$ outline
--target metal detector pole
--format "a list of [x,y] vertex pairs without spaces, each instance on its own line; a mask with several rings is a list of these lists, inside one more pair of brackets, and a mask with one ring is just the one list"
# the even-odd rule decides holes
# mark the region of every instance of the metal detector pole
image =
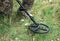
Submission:
[[16,1],[18,2],[22,9],[25,9],[23,11],[27,14],[35,25],[37,25],[36,21],[34,20],[30,14],[29,12],[28,14],[28,12],[21,3],[21,1],[17,0]]

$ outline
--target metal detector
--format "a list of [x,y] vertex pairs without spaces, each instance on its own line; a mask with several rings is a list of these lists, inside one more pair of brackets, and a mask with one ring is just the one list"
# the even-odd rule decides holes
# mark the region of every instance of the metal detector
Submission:
[[16,0],[20,6],[20,9],[19,7],[20,11],[24,11],[29,17],[33,23],[29,26],[29,31],[30,29],[33,33],[42,34],[48,33],[50,29],[49,30],[49,26],[46,25],[41,23],[36,22],[32,17],[26,8],[22,5],[21,1],[17,0]]

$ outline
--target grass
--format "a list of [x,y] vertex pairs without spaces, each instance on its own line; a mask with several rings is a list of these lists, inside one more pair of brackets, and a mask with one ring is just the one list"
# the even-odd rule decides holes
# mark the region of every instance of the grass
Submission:
[[[25,26],[25,24],[30,23],[31,23],[30,19],[26,18],[24,18],[24,21],[19,20],[21,21],[17,22],[15,22],[11,24],[11,28],[10,26],[9,28],[4,25],[1,25],[0,23],[0,41],[60,41],[60,13],[59,15],[60,11],[60,0],[53,0],[52,3],[51,5],[51,3],[44,0],[35,0],[35,2],[31,11],[29,12],[32,13],[36,21],[39,22],[49,25],[50,29],[50,32],[46,34],[34,34],[29,32],[31,31],[27,30],[27,26]],[[19,5],[18,4],[15,0],[12,1],[14,1],[13,4],[14,2],[13,13],[14,16],[13,17],[16,15],[16,11],[17,11]]]

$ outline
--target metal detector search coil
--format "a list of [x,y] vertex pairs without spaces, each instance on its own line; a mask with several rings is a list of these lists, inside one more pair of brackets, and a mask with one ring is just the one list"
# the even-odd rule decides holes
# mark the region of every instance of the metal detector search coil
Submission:
[[[20,11],[24,11],[29,17],[33,23],[29,26],[29,30],[31,30],[33,33],[37,33],[37,34],[45,34],[45,33],[48,33],[50,29],[49,29],[49,26],[46,25],[41,23],[37,23],[32,17],[29,12],[27,11],[27,9],[22,5],[21,1],[18,0],[16,0],[20,6],[19,10],[20,9]],[[21,10],[20,8],[22,8]]]

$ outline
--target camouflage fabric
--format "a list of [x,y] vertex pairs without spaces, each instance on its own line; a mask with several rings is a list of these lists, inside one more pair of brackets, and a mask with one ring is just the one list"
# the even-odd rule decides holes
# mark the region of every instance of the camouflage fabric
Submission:
[[31,9],[33,5],[34,1],[35,0],[22,0],[22,3],[26,9]]
[[[11,14],[13,5],[13,0],[0,0],[0,12],[3,12],[4,14],[9,15]],[[2,13],[0,13],[0,14],[1,14]]]

